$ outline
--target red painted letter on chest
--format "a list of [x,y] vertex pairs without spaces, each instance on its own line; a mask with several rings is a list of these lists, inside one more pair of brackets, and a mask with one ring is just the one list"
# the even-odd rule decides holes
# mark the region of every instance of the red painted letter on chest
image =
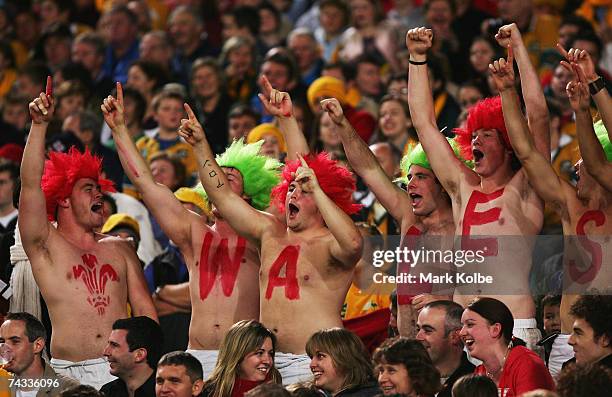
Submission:
[[209,232],[205,235],[200,257],[199,280],[200,299],[203,300],[207,298],[213,287],[219,272],[221,273],[221,283],[223,294],[228,297],[231,296],[239,270],[241,262],[244,256],[246,244],[246,240],[239,236],[236,245],[234,256],[230,258],[227,238],[222,238],[216,248],[210,259],[210,248],[214,238],[214,234]]
[[[283,249],[275,261],[270,268],[265,298],[270,300],[275,287],[284,287],[285,291],[285,297],[290,300],[299,299],[299,286],[297,278],[297,263],[299,255],[300,246],[298,245],[294,246],[290,245]],[[285,267],[285,277],[280,276],[281,270]]]
[[480,250],[484,252],[483,256],[497,256],[498,252],[498,245],[497,238],[491,238],[473,239],[469,238],[473,226],[483,225],[497,221],[500,217],[501,211],[501,207],[495,207],[482,212],[477,212],[475,207],[479,204],[485,204],[498,198],[504,193],[504,188],[492,193],[487,194],[474,190],[471,195],[465,210],[462,228],[462,249],[465,251],[469,250],[474,251]]
[[602,226],[606,220],[605,214],[599,210],[595,211],[588,211],[583,214],[576,225],[576,234],[582,237],[578,237],[578,241],[586,251],[590,252],[591,258],[591,263],[587,270],[581,271],[578,267],[575,260],[570,260],[569,265],[569,271],[572,280],[582,284],[593,281],[597,275],[602,265],[603,257],[603,252],[600,244],[586,238],[585,225],[589,222],[594,221],[596,226]]

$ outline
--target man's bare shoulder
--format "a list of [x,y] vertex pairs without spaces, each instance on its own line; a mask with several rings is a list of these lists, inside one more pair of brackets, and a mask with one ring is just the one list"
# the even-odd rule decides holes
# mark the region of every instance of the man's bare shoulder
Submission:
[[135,254],[135,250],[131,242],[131,238],[123,238],[118,236],[114,236],[102,234],[97,234],[96,236],[98,245],[100,243],[100,247],[106,250],[116,250],[122,254],[124,254],[127,249]]

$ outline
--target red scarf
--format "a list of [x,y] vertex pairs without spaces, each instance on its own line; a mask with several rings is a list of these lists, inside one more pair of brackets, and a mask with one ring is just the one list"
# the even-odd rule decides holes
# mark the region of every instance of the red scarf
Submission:
[[266,381],[252,381],[236,378],[233,388],[231,397],[243,397],[245,393],[249,391],[259,385]]

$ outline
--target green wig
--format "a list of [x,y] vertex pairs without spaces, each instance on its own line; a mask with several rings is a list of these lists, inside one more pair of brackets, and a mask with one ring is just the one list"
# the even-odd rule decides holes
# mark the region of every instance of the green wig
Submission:
[[217,155],[216,160],[220,167],[236,168],[242,176],[244,193],[250,200],[251,205],[258,210],[264,210],[270,206],[270,196],[272,188],[277,185],[280,180],[280,169],[283,165],[276,160],[259,154],[260,149],[264,142],[263,140],[252,144],[245,144],[243,138],[233,142],[222,155]]
[[606,158],[608,162],[612,162],[612,144],[609,137],[607,129],[604,125],[602,120],[600,120],[593,125],[597,137],[604,150]]
[[[408,174],[409,170],[412,165],[417,165],[430,170],[432,169],[426,154],[421,144],[419,143],[410,148],[408,153],[403,157],[400,164],[401,172],[401,176],[394,181],[408,184]],[[455,140],[446,138],[454,152],[456,157],[469,167],[472,168],[473,165],[471,161],[467,161],[461,157],[459,146]]]

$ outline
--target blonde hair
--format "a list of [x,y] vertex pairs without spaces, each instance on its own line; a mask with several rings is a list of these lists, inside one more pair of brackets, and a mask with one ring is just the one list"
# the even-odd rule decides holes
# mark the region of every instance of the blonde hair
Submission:
[[[220,345],[219,354],[216,365],[209,379],[205,382],[204,389],[213,389],[210,396],[215,397],[224,397],[231,396],[235,382],[238,377],[241,361],[250,353],[260,348],[268,337],[271,339],[273,348],[272,356],[276,349],[276,336],[262,324],[254,320],[243,320],[234,324],[228,331]],[[273,365],[270,370],[270,378],[273,383],[281,383],[281,375]]]

